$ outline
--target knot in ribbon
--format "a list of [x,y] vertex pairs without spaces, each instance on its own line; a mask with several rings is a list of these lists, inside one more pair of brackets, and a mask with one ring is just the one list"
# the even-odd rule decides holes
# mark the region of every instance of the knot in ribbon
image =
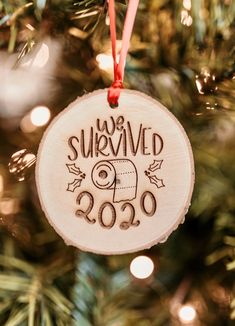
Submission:
[[112,84],[108,90],[108,101],[112,109],[118,107],[118,101],[122,87],[123,89],[123,83],[121,79],[116,79]]

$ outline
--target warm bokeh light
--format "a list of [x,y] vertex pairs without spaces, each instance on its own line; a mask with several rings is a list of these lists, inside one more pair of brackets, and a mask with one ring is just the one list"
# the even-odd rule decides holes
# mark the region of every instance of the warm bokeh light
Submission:
[[58,66],[58,61],[61,55],[62,44],[57,40],[49,38],[45,38],[43,42],[35,44],[31,50],[18,58],[17,65],[15,61],[17,56],[16,54],[8,54],[4,51],[0,51],[0,74],[2,82],[0,89],[0,100],[1,106],[0,113],[0,117],[12,118],[16,118],[18,119],[12,119],[11,124],[17,125],[19,117],[22,117],[33,103],[47,103],[51,101],[52,89],[54,93],[58,90],[55,78],[55,71]]
[[108,14],[107,13],[105,20],[105,24],[108,26],[110,26],[110,18]]
[[40,68],[44,67],[47,63],[49,59],[50,54],[49,52],[49,48],[47,44],[43,43],[42,44],[35,57],[33,60],[33,66],[36,67]]
[[29,24],[24,25],[31,31],[34,31],[35,29],[32,25],[28,23]]
[[[199,79],[196,79],[195,84],[196,82],[196,86],[198,90],[198,91],[200,94],[204,94],[203,89],[202,91],[203,88],[201,83]],[[198,76],[195,77],[198,78]]]
[[21,150],[16,152],[12,155],[9,163],[8,164],[9,171],[12,175],[13,173],[18,180],[18,181],[22,181],[25,180],[25,175],[26,177],[27,172],[31,166],[33,166],[36,161],[36,156],[32,153],[27,150],[28,149],[23,149]]
[[130,271],[134,277],[138,278],[139,279],[143,279],[147,278],[153,273],[154,267],[153,261],[148,257],[146,256],[139,256],[135,258],[134,258],[131,263],[130,266]]
[[19,208],[18,201],[16,199],[12,198],[2,198],[0,201],[0,213],[4,215],[8,215],[15,214],[18,212]]
[[25,133],[29,133],[34,132],[37,128],[32,122],[29,114],[27,114],[27,115],[23,117],[20,123],[20,129]]
[[182,10],[181,13],[181,23],[184,25],[188,26],[192,25],[193,20],[191,16],[189,14],[187,10]]
[[[99,53],[96,57],[96,60],[98,64],[100,69],[107,71],[109,73],[111,73],[113,69],[113,65],[114,63],[113,61],[112,50],[110,46],[110,45],[106,47],[105,48],[103,53]],[[122,40],[118,40],[120,39],[116,40],[116,61],[119,62],[120,58],[120,54],[122,46]]]
[[50,111],[47,107],[43,106],[38,106],[33,109],[30,114],[30,118],[33,125],[38,126],[43,126],[47,124],[51,116]]
[[180,321],[185,324],[190,323],[195,320],[196,316],[196,312],[195,308],[191,305],[184,305],[179,309],[178,314]]
[[[22,63],[22,67],[27,67],[31,66],[37,68],[41,68],[45,67],[49,60],[50,56],[49,48],[47,44],[46,43],[42,43],[40,47],[37,51],[35,55],[36,56],[29,57],[29,58],[26,62]],[[27,26],[28,28],[30,27],[28,26]]]
[[105,70],[109,70],[113,68],[113,59],[111,54],[109,54],[101,53],[96,56],[96,61],[98,62],[99,66],[100,69]]

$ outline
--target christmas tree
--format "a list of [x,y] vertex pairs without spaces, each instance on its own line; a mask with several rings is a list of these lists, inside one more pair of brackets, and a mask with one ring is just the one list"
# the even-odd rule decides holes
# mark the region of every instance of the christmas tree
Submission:
[[[0,221],[1,225],[0,282],[0,325],[14,326],[19,325],[139,326],[170,325],[233,325],[235,317],[234,281],[235,211],[235,148],[234,144],[235,126],[234,102],[235,98],[235,44],[234,40],[235,22],[235,2],[231,0],[144,0],[140,1],[126,64],[124,88],[139,90],[157,99],[175,115],[184,127],[191,141],[195,160],[196,182],[191,206],[184,223],[163,243],[142,252],[118,256],[105,256],[86,253],[65,244],[48,223],[40,206],[36,190],[34,169],[38,146],[46,127],[54,117],[79,96],[97,89],[109,87],[112,81],[112,62],[107,1],[103,0],[9,0],[0,0]],[[117,20],[117,39],[121,38],[128,1],[120,0],[116,2]],[[138,261],[145,275],[138,275]]]

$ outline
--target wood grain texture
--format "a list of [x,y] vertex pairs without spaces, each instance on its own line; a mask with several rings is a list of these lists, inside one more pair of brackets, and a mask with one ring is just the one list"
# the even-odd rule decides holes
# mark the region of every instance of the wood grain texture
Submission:
[[189,208],[194,182],[194,165],[191,147],[185,131],[176,118],[163,106],[155,100],[139,92],[127,90],[121,92],[118,109],[111,109],[107,102],[107,90],[100,90],[79,98],[55,118],[46,131],[39,147],[36,168],[36,182],[38,193],[42,208],[50,223],[67,244],[75,246],[83,250],[103,254],[121,254],[145,249],[165,240],[178,226],[182,221]]

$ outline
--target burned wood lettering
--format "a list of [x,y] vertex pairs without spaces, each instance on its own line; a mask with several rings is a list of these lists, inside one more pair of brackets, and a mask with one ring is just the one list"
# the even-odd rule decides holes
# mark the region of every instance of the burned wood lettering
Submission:
[[[100,206],[98,210],[98,221],[101,227],[105,229],[111,229],[116,224],[117,220],[117,210],[112,203],[108,202],[103,202]],[[84,218],[87,223],[92,224],[96,224],[96,218],[89,216],[95,213],[92,212],[94,205],[94,198],[92,194],[88,191],[80,192],[77,197],[76,201],[78,205],[81,205],[82,198],[86,196],[89,201],[89,204],[85,210],[80,209],[76,211],[76,217]],[[157,203],[154,195],[150,191],[146,191],[141,196],[139,205],[143,214],[148,217],[152,217],[156,213],[157,207]],[[136,212],[134,206],[130,203],[127,202],[121,205],[121,212],[124,212],[128,207],[130,210],[130,216],[128,220],[123,220],[119,225],[120,230],[126,230],[132,227],[137,227],[140,225],[140,221],[135,219]],[[149,212],[146,207],[146,201],[147,195],[151,202],[151,209]],[[105,221],[108,215],[109,222],[104,222],[104,216],[106,210],[106,216]]]
[[[116,120],[112,117],[108,120],[102,121],[99,119],[96,120],[96,126],[92,126],[86,130],[82,129],[77,135],[72,135],[68,140],[68,144],[70,151],[68,158],[71,161],[75,161],[80,157],[84,158],[105,157],[113,156],[114,157],[123,157],[136,156],[139,152],[144,156],[150,156],[148,155],[157,156],[162,152],[164,144],[162,137],[150,127],[144,127],[142,123],[141,123],[136,131],[130,121],[125,121],[124,116],[119,116]],[[114,134],[118,132],[117,141],[114,142]]]
[[[154,130],[150,127],[146,127],[142,122],[137,126],[124,118],[124,116],[119,116],[115,118],[111,116],[106,120],[97,119],[95,125],[80,130],[77,135],[69,137],[68,142],[69,150],[68,159],[73,162],[82,158],[103,158],[96,163],[91,170],[91,178],[88,182],[92,182],[95,187],[101,190],[111,190],[113,193],[112,199],[101,204],[96,213],[94,211],[94,197],[92,193],[88,191],[81,192],[77,197],[76,202],[78,206],[84,208],[76,210],[76,216],[83,218],[88,224],[95,224],[97,220],[100,226],[105,229],[109,229],[113,228],[117,221],[117,215],[122,216],[125,212],[129,213],[129,217],[119,223],[120,230],[127,230],[131,227],[138,227],[141,222],[136,216],[136,205],[139,206],[144,216],[151,217],[156,213],[157,207],[157,202],[153,192],[147,191],[139,194],[139,202],[129,203],[137,199],[138,185],[138,177],[139,173],[144,173],[150,179],[149,172],[143,171],[137,171],[137,168],[131,159],[137,155],[155,157],[162,152],[164,144],[162,137]],[[114,204],[120,202],[124,202],[119,209]],[[150,202],[150,206],[146,207],[146,201]],[[74,164],[66,165],[74,168]],[[82,198],[86,198],[86,205]],[[159,162],[155,159],[154,162]],[[156,166],[161,167],[161,164]]]

